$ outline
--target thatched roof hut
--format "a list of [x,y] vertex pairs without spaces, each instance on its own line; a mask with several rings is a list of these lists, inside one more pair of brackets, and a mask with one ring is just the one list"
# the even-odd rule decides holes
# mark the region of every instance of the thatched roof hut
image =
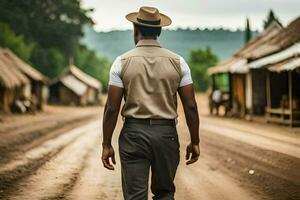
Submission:
[[47,78],[38,71],[26,63],[16,56],[13,52],[8,49],[0,48],[0,86],[1,90],[0,97],[0,109],[10,113],[10,108],[14,101],[24,96],[30,99],[34,94],[36,101],[38,109],[42,107],[42,86],[47,82]]
[[99,103],[99,96],[101,92],[102,86],[100,82],[94,78],[80,70],[80,69],[73,65],[70,65],[58,78],[53,81],[50,87],[50,102],[55,103],[69,105],[91,105]]
[[19,87],[28,83],[29,83],[29,79],[21,72],[16,67],[12,61],[4,55],[5,50],[0,48],[0,83],[1,87],[6,88],[13,89],[11,88]]
[[66,73],[68,74],[69,73],[73,75],[80,80],[89,86],[94,88],[98,90],[101,89],[101,84],[98,80],[87,74],[82,71],[74,65],[70,65]]

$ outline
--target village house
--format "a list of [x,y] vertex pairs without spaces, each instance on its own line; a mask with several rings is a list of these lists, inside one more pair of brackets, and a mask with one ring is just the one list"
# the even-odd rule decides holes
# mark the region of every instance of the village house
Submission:
[[34,68],[30,66],[19,58],[12,52],[8,49],[0,48],[0,110],[7,113],[11,112],[14,105],[17,103],[18,108],[18,112],[24,112],[29,111],[42,110],[44,104],[47,100],[47,78]]
[[[266,114],[267,121],[274,121],[292,125],[297,124],[298,107],[299,97],[299,88],[296,87],[300,85],[299,80],[299,61],[300,23],[300,16],[284,28],[274,22],[266,29],[251,40],[242,48],[230,58],[224,62],[216,66],[209,69],[208,72],[212,77],[214,83],[214,79],[221,74],[228,73],[230,78],[229,79],[230,96],[228,105],[231,115],[252,118],[252,116]],[[213,89],[218,86],[213,85]]]
[[53,103],[67,105],[79,105],[83,106],[88,105],[94,105],[99,104],[99,99],[101,92],[102,86],[100,82],[94,78],[87,74],[82,71],[75,66],[71,64],[58,78],[53,81],[50,87],[50,102]]
[[265,55],[248,64],[249,69],[259,69],[263,68],[267,70],[266,77],[266,119],[271,122],[277,122],[291,126],[300,125],[300,62],[299,58],[300,54],[300,17],[292,22],[278,34],[268,42],[268,45],[257,55]]
[[274,36],[279,33],[282,28],[279,24],[274,21],[271,25],[262,32],[257,35],[231,57],[218,65],[214,67],[209,68],[208,73],[212,76],[213,82],[213,90],[217,87],[215,79],[222,74],[227,73],[229,78],[228,77],[229,93],[229,101],[227,105],[230,114],[234,116],[238,116],[243,117],[248,114],[263,114],[266,103],[265,97],[264,95],[266,74],[265,70],[249,70],[246,64],[255,58],[256,55],[252,53],[260,46],[264,46],[267,41]]

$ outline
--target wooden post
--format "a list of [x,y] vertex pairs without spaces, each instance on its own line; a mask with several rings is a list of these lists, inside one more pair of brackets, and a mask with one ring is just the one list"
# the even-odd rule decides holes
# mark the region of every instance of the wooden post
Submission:
[[253,115],[252,116],[253,104],[253,96],[252,79],[252,72],[251,70],[246,74],[245,75],[245,102],[246,112],[246,116],[247,120],[251,120]]
[[288,71],[288,81],[289,97],[289,102],[290,116],[289,121],[290,119],[290,125],[292,128],[293,124],[293,106],[292,108],[293,104],[292,106],[293,102],[292,104],[293,100],[293,94],[292,79],[293,79],[292,75],[292,71]]
[[215,76],[217,75],[213,74],[212,77],[212,90],[213,92],[216,88],[216,82],[215,78],[217,78]]
[[233,87],[232,82],[232,77],[231,73],[228,73],[229,87],[229,110],[231,110],[233,102],[233,93],[232,92],[233,88],[231,87]]
[[252,118],[254,114],[253,115],[254,111],[254,105],[253,101],[254,103],[253,90],[253,70],[251,70],[249,71],[250,77],[250,85],[251,91],[250,95],[251,93],[251,99],[250,97],[251,101],[251,105],[250,114],[251,120]]
[[268,110],[271,108],[271,95],[270,80],[270,73],[271,72],[267,71],[266,85],[267,97],[267,106],[266,113],[267,123],[269,120],[269,116],[270,114]]
[[243,91],[243,102],[244,100],[243,105],[241,116],[242,115],[244,117],[245,117],[247,108],[246,105],[246,74],[241,74],[241,78],[243,85],[243,89],[242,87]]

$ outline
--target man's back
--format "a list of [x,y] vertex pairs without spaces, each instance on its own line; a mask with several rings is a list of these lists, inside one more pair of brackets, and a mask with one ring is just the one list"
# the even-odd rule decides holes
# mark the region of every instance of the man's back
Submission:
[[[161,47],[159,43],[155,40],[140,40],[135,48],[117,58],[115,65],[120,65],[112,68],[120,68],[119,69],[115,69],[117,78],[121,79],[122,81],[125,92],[125,104],[122,110],[122,116],[126,117],[160,119],[173,119],[177,118],[177,96],[176,94],[179,87],[192,83],[191,77],[184,77],[185,74],[189,75],[189,70],[183,58],[176,54],[166,49]],[[180,81],[184,78],[184,82]],[[111,84],[115,84],[112,81]]]

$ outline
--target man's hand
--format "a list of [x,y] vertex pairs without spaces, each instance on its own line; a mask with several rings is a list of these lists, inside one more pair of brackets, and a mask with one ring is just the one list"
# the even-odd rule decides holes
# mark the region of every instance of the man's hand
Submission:
[[[110,163],[112,162],[115,166],[116,162],[115,159],[115,155],[113,147],[110,145],[103,145],[102,158],[102,162],[104,167],[110,170],[114,170],[114,166]],[[111,162],[110,160],[111,157]]]
[[199,144],[193,144],[191,143],[187,146],[186,151],[186,160],[187,160],[186,164],[188,165],[196,162],[198,159],[200,155],[200,151]]

